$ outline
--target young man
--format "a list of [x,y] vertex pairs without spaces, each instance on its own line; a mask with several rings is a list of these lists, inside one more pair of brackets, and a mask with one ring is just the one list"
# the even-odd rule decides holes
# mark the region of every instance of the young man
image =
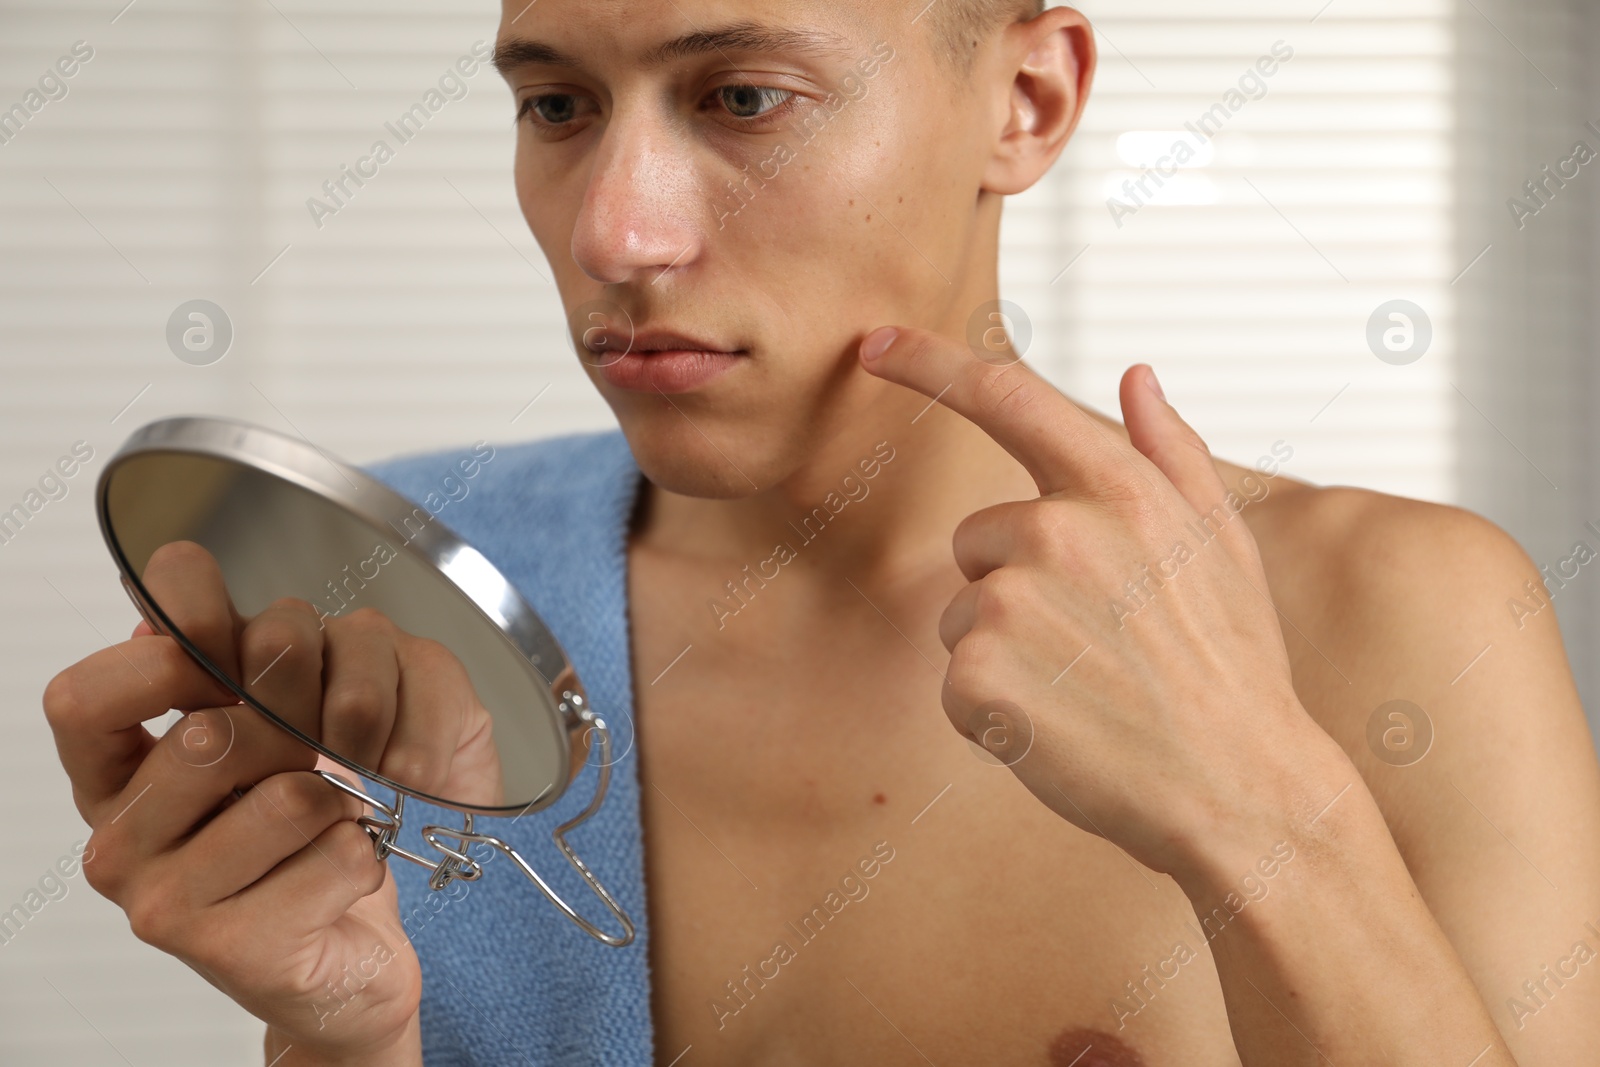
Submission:
[[[1600,978],[1590,974],[1600,920],[1600,776],[1552,612],[1508,613],[1540,577],[1510,538],[1469,513],[1347,489],[1320,489],[1213,460],[1141,365],[1122,380],[1123,426],[1074,406],[972,322],[996,299],[1000,205],[1046,173],[1079,121],[1094,70],[1093,32],[1078,12],[987,0],[741,5],[725,0],[510,0],[496,54],[517,103],[516,183],[525,216],[551,263],[589,374],[618,417],[620,433],[533,445],[461,515],[469,541],[528,495],[600,486],[618,521],[615,633],[578,616],[557,628],[585,679],[621,666],[638,744],[619,764],[636,783],[644,868],[648,919],[625,978],[648,982],[648,1003],[593,1015],[606,989],[533,954],[564,928],[521,942],[528,916],[474,898],[405,944],[390,881],[343,801],[259,723],[231,769],[125,808],[173,746],[134,734],[142,717],[226,701],[164,638],[145,634],[62,672],[45,698],[80,808],[95,830],[90,882],[125,907],[138,935],[180,956],[269,1024],[267,1055],[285,1063],[402,1063],[475,1061],[470,1043],[498,1031],[504,1062],[756,1063],[1283,1064],[1577,1064],[1600,1058]],[[167,595],[247,676],[285,641],[250,640],[214,594],[171,579]],[[547,577],[609,551],[602,525],[561,534],[528,522],[488,553],[499,562],[550,555]],[[388,953],[333,1023],[307,1009],[377,938]],[[314,704],[333,692],[332,667],[312,655],[273,672]],[[256,805],[216,806],[236,784],[255,784],[289,819]],[[594,1043],[551,1037],[551,1021],[591,1013]],[[305,612],[283,611],[273,624],[317,647]],[[160,683],[145,693],[119,657],[133,659]],[[534,970],[540,993],[508,994]]]

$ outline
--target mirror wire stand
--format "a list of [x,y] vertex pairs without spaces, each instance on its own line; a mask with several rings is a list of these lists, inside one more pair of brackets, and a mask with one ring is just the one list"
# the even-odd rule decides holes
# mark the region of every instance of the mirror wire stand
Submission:
[[[600,761],[595,792],[585,809],[552,831],[552,839],[564,856],[622,927],[622,935],[609,933],[589,921],[555,891],[515,848],[501,838],[475,830],[473,813],[464,813],[461,829],[429,824],[422,826],[422,838],[442,855],[436,861],[398,845],[397,839],[403,823],[406,794],[398,792],[392,806],[367,794],[342,777],[321,769],[315,772],[334,787],[372,808],[378,814],[361,816],[358,821],[373,839],[376,858],[383,862],[390,854],[431,870],[427,884],[433,892],[445,889],[453,880],[476,881],[482,877],[483,866],[465,853],[469,843],[485,843],[509,857],[550,902],[588,935],[612,947],[624,947],[635,939],[634,924],[611,893],[604,887],[567,842],[566,834],[589,819],[600,807],[608,789],[611,770],[611,740],[608,727],[578,693],[562,691],[561,712],[574,716],[599,743]],[[457,849],[440,842],[441,837],[460,842]]]

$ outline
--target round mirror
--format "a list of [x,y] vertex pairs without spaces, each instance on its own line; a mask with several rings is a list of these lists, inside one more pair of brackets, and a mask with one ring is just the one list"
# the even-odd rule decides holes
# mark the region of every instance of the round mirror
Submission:
[[[102,532],[135,602],[157,632],[168,633],[239,698],[327,756],[378,784],[470,814],[519,814],[548,806],[566,789],[588,755],[590,727],[574,709],[583,705],[582,690],[563,652],[541,620],[497,569],[429,513],[363,472],[298,439],[239,421],[180,417],[150,424],[135,433],[106,466],[97,485],[97,506]],[[237,615],[247,621],[283,598],[302,600],[315,610],[319,627],[346,625],[355,613],[379,613],[406,635],[436,642],[456,660],[470,684],[480,722],[470,746],[455,747],[462,717],[459,705],[413,708],[387,721],[366,708],[342,721],[321,711],[269,707],[254,693],[256,680],[232,676],[180,631],[143,581],[154,560],[165,582],[215,581],[218,570]],[[385,764],[386,741],[403,732],[409,740],[438,738],[439,750],[456,753],[454,766],[430,771],[427,780],[407,780],[404,761]]]

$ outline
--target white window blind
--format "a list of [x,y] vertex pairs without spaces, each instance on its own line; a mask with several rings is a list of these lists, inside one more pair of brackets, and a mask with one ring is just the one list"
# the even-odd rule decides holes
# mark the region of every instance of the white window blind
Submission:
[[[1445,0],[1215,0],[1088,0],[1079,6],[1099,28],[1100,68],[1087,113],[1051,181],[1010,204],[1002,285],[1032,316],[1049,322],[1033,355],[1072,396],[1116,414],[1119,373],[1133,362],[1152,362],[1174,402],[1220,456],[1249,465],[1281,440],[1295,451],[1284,471],[1323,484],[1354,484],[1440,501],[1454,498],[1452,279],[1467,263],[1456,262],[1451,231],[1453,4]],[[1380,304],[1406,298],[1428,312],[1434,337],[1424,357],[1403,367],[1380,361],[1367,343],[1368,320]],[[1148,195],[1130,196],[1124,185],[1170,154],[1163,186],[1147,178]],[[1196,154],[1180,168],[1170,146],[1182,143]]]

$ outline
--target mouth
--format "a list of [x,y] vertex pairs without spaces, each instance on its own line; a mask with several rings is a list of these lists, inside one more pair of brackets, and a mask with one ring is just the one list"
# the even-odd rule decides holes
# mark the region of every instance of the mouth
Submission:
[[607,329],[597,329],[585,335],[583,341],[587,361],[597,368],[610,385],[630,391],[662,393],[685,393],[708,384],[734,368],[750,352],[684,333],[667,330],[644,330],[633,334]]

